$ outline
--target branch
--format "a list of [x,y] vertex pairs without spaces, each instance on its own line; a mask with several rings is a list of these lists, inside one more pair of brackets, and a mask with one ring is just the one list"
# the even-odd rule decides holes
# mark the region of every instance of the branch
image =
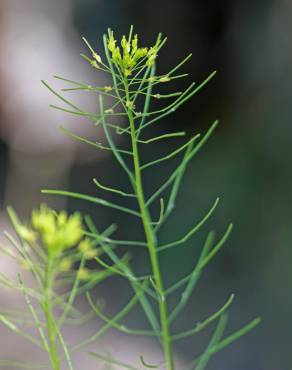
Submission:
[[218,204],[219,200],[219,198],[217,198],[211,208],[202,220],[191,229],[185,236],[178,240],[174,242],[169,243],[161,246],[156,250],[159,252],[171,248],[184,243],[193,235],[195,234],[195,232],[199,230],[205,223],[208,220],[215,210]]
[[115,209],[134,216],[139,217],[140,217],[140,213],[137,212],[133,210],[107,201],[103,199],[83,194],[66,191],[59,190],[55,190],[43,189],[41,192],[45,194],[56,195],[66,196],[78,199],[86,200],[87,201],[101,205],[106,207]]

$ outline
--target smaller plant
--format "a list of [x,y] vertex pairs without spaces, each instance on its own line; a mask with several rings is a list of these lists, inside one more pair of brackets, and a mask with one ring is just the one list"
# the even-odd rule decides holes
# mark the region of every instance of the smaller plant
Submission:
[[[22,293],[32,318],[28,318],[23,311],[18,312],[14,310],[0,313],[0,321],[9,328],[35,345],[44,349],[50,359],[53,370],[60,369],[60,359],[65,356],[67,360],[69,369],[73,369],[69,348],[63,337],[62,330],[63,325],[82,323],[86,320],[86,316],[80,312],[74,306],[74,302],[77,296],[85,292],[112,274],[109,270],[92,271],[86,268],[86,261],[96,257],[103,252],[96,243],[86,237],[84,233],[84,227],[81,215],[77,212],[70,216],[64,211],[57,213],[45,205],[41,205],[40,209],[33,210],[30,225],[21,223],[12,208],[8,208],[8,213],[15,230],[17,238],[6,232],[4,233],[11,244],[0,247],[3,253],[17,262],[21,269],[29,273],[33,279],[29,279],[29,285],[25,284],[22,274],[20,272],[16,281],[0,273],[0,282],[6,289],[13,289]],[[39,339],[23,329],[32,323],[39,333]],[[7,361],[0,361],[0,365],[6,364],[15,367],[22,367],[18,363]],[[103,236],[107,236],[111,232],[109,228]],[[88,312],[87,318],[92,317],[92,312]],[[63,349],[63,356],[58,352]],[[83,346],[82,342],[78,347]]]

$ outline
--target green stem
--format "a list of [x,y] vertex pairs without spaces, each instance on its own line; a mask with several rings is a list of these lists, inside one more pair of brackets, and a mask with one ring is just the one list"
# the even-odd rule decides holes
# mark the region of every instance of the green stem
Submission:
[[[131,135],[132,146],[135,176],[135,182],[137,199],[139,204],[143,226],[147,243],[154,278],[157,290],[159,293],[159,307],[163,346],[166,363],[168,370],[174,370],[174,364],[168,317],[167,305],[165,299],[165,293],[160,268],[156,247],[156,243],[151,224],[150,216],[146,205],[143,188],[141,172],[141,168],[139,160],[139,154],[134,119],[132,111],[129,107],[127,113],[129,120]],[[128,83],[126,80],[124,82],[127,102],[130,98]]]
[[48,256],[48,264],[46,269],[45,280],[45,291],[44,312],[46,320],[47,329],[49,344],[49,353],[52,366],[54,370],[60,370],[60,364],[59,357],[56,340],[57,333],[56,332],[55,323],[53,314],[52,295],[52,288],[54,279],[54,275],[52,267],[53,265],[53,261],[52,256]]

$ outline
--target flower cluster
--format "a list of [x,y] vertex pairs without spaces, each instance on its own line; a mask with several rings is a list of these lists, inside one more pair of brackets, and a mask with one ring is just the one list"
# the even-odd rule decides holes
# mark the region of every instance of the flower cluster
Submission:
[[31,220],[31,226],[26,226],[22,224],[19,224],[17,230],[22,239],[30,243],[37,241],[39,236],[48,253],[57,253],[67,249],[78,245],[79,250],[85,257],[87,259],[93,258],[95,254],[89,239],[82,239],[84,234],[81,215],[77,212],[70,216],[64,211],[58,213],[50,208],[46,205],[42,204],[39,209],[33,210]]
[[[92,259],[98,255],[98,250],[89,238],[84,237],[84,232],[81,214],[77,212],[69,216],[66,211],[57,212],[49,208],[46,204],[42,204],[39,209],[33,210],[31,220],[29,225],[21,224],[13,210],[9,210],[14,222],[15,229],[21,239],[30,245],[36,246],[40,241],[47,253],[48,260],[52,258],[57,265],[59,272],[66,272],[70,271],[75,262],[82,259],[87,260]],[[78,275],[83,281],[89,274],[89,270],[83,268],[78,270]],[[30,264],[26,259],[23,264],[27,269],[30,269]]]
[[121,42],[121,48],[116,45],[118,41],[114,38],[114,34],[112,30],[109,30],[109,36],[107,46],[111,54],[111,58],[113,62],[121,71],[126,77],[131,75],[134,69],[137,65],[139,61],[146,60],[144,65],[149,66],[153,65],[156,59],[160,41],[159,39],[154,46],[149,48],[143,47],[142,48],[138,46],[138,36],[136,33],[132,40],[130,35],[129,40],[123,35]]
[[40,209],[32,211],[32,228],[40,234],[43,243],[49,253],[57,254],[62,251],[76,245],[81,239],[83,235],[83,228],[81,215],[77,212],[70,216],[64,211],[57,213],[45,205],[41,205]]

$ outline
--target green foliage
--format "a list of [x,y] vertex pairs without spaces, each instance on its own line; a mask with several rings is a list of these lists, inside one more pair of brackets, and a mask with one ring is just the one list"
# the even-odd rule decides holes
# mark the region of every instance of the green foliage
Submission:
[[[4,276],[1,283],[6,283],[21,291],[25,297],[45,349],[48,353],[54,370],[60,369],[60,358],[65,358],[69,369],[73,369],[70,352],[95,340],[111,328],[130,335],[150,336],[156,338],[163,348],[164,361],[157,366],[141,355],[141,368],[158,368],[175,369],[174,346],[177,341],[193,336],[215,322],[217,326],[205,351],[191,362],[185,369],[205,370],[209,359],[216,353],[255,327],[259,321],[258,318],[229,336],[223,338],[227,320],[227,312],[234,299],[233,295],[211,315],[183,332],[173,332],[172,324],[185,308],[202,273],[227,241],[233,226],[227,226],[225,233],[216,241],[214,231],[209,233],[193,269],[189,274],[171,286],[166,286],[159,257],[170,249],[180,247],[204,226],[218,206],[218,198],[204,217],[188,231],[177,239],[161,245],[159,235],[160,229],[174,210],[180,186],[188,164],[202,148],[216,128],[218,121],[214,122],[204,135],[197,134],[168,154],[145,163],[141,155],[141,149],[166,140],[175,140],[186,135],[184,131],[164,133],[156,136],[150,136],[149,128],[173,113],[203,88],[214,77],[215,71],[197,86],[193,82],[184,90],[165,94],[159,93],[159,86],[188,75],[176,73],[190,58],[190,54],[168,73],[157,74],[156,69],[157,56],[166,41],[160,33],[151,48],[138,47],[138,36],[134,34],[131,26],[128,37],[123,36],[119,46],[111,29],[103,38],[105,57],[100,56],[84,38],[92,56],[81,55],[93,68],[108,75],[112,83],[106,86],[94,86],[55,76],[69,85],[64,91],[90,91],[98,95],[99,109],[97,113],[86,111],[57,92],[44,81],[45,86],[64,103],[65,107],[51,106],[68,113],[89,118],[95,125],[104,131],[105,143],[95,142],[64,130],[71,137],[100,150],[110,151],[128,179],[131,192],[104,184],[101,180],[93,179],[95,185],[104,192],[114,193],[122,198],[132,198],[136,205],[134,209],[102,198],[61,190],[44,190],[43,193],[77,198],[100,206],[107,207],[139,220],[144,230],[140,240],[121,240],[113,238],[114,226],[100,233],[90,218],[85,216],[85,228],[81,216],[77,213],[69,217],[64,211],[58,214],[44,206],[38,211],[33,212],[31,225],[25,226],[20,223],[13,211],[8,210],[20,241],[8,236],[20,256],[5,248],[4,251],[27,267],[38,284],[38,288],[27,288],[21,281],[12,283]],[[128,281],[133,290],[133,298],[113,317],[108,317],[100,306],[94,302],[90,289],[109,275],[117,275]],[[74,306],[75,296],[85,292],[91,311],[105,323],[94,336],[71,349],[64,339],[61,330],[64,322],[83,317]],[[133,255],[138,246],[147,250],[149,260],[149,272],[143,276],[136,276],[128,255],[119,257],[115,249],[121,245],[133,248]],[[145,196],[144,179],[164,163],[180,156],[180,162],[150,196]],[[142,307],[150,327],[134,329],[124,325],[122,320],[138,304]],[[128,369],[137,368],[103,354],[91,353],[97,360]],[[3,315],[0,318],[3,324],[37,344],[35,339],[18,330],[12,317]],[[170,308],[169,299],[179,288],[184,289],[175,308]],[[91,271],[84,269],[87,259],[94,259],[98,266],[98,270]],[[61,296],[54,288],[62,283],[72,289]],[[151,100],[169,101],[159,109],[151,110]],[[41,322],[34,303],[45,315],[45,322]],[[56,317],[54,306],[59,306],[63,311],[60,317]],[[126,137],[122,147],[117,135]],[[153,210],[155,205],[161,209],[158,215]],[[42,248],[37,242],[42,242]]]

